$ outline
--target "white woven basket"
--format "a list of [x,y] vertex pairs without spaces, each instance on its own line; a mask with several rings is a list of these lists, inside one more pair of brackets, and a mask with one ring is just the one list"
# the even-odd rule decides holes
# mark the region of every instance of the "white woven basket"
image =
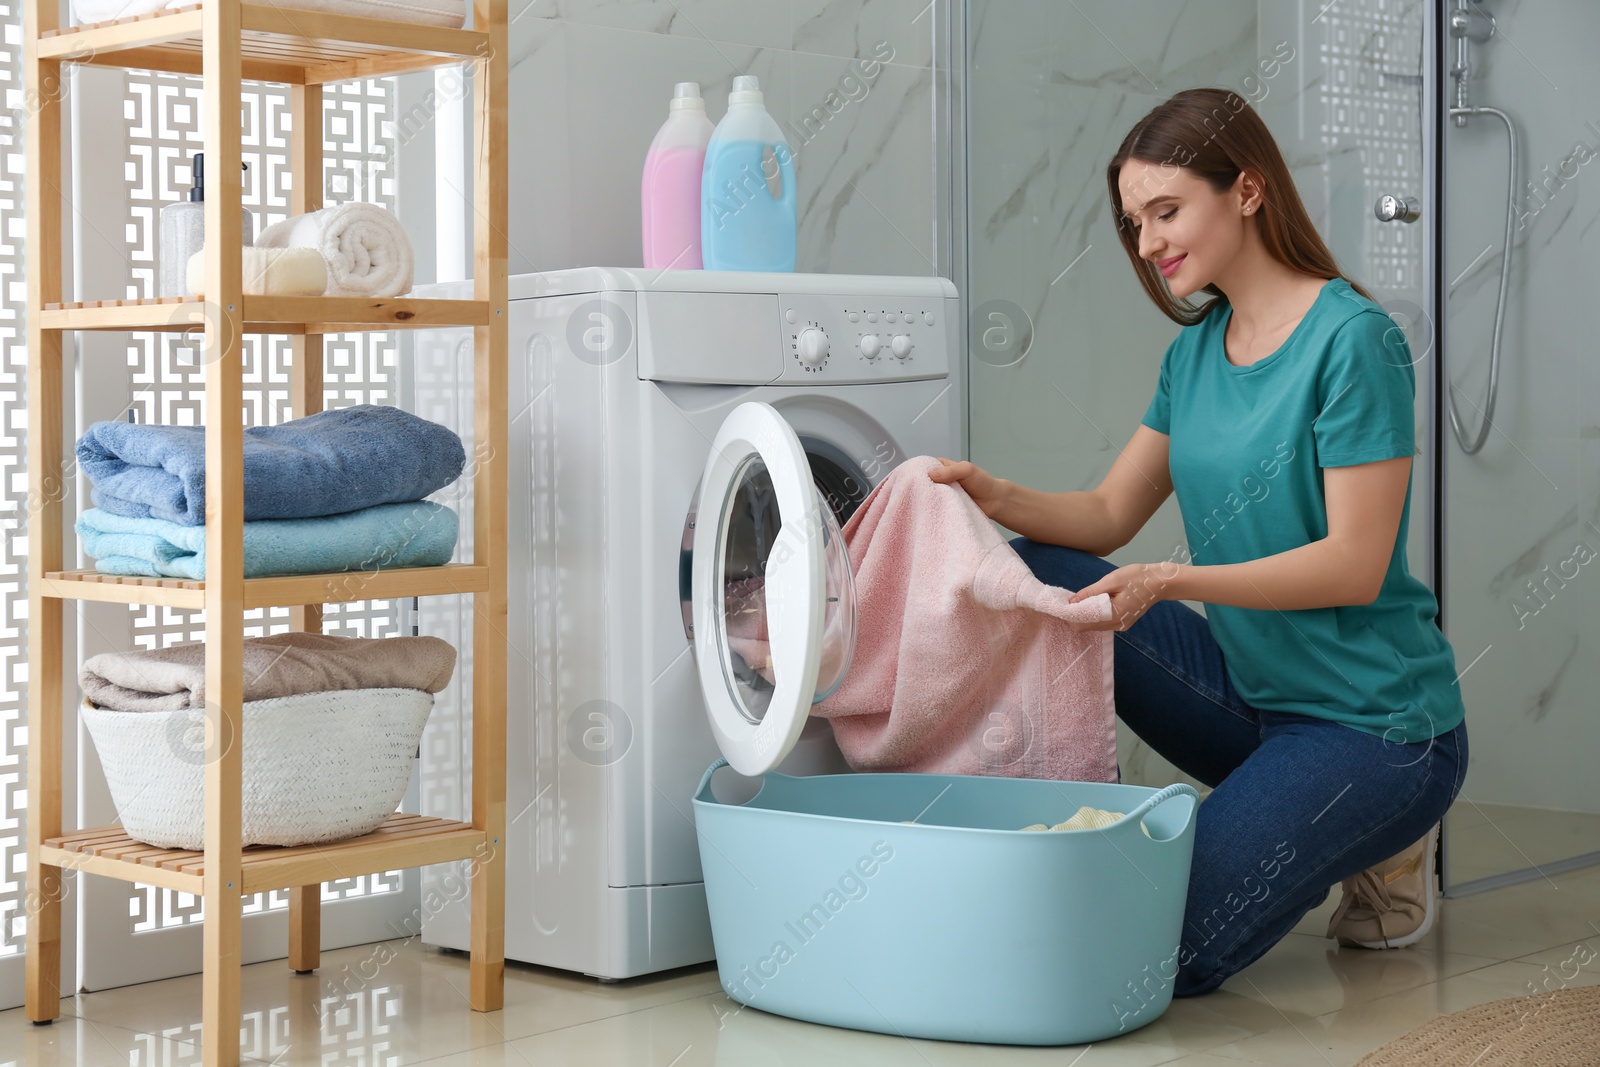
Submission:
[[[407,787],[422,731],[433,704],[433,695],[420,690],[387,688],[321,692],[250,702],[243,705],[242,836],[244,845],[293,845],[323,842],[363,835],[377,828],[397,807]],[[208,758],[203,710],[136,712],[103,710],[85,702],[82,712],[125,832],[133,839],[163,848],[203,850],[205,769]]]

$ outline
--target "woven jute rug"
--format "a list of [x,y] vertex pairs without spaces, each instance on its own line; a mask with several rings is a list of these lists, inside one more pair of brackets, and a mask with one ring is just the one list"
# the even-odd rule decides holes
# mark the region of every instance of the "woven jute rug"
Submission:
[[1584,986],[1498,1000],[1434,1019],[1362,1058],[1356,1067],[1560,1067],[1595,1067],[1600,1064],[1600,986]]

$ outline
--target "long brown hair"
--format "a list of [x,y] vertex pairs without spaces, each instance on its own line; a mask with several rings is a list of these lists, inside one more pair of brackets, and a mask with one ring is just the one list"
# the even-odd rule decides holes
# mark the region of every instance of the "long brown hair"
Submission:
[[[1246,168],[1261,176],[1265,186],[1256,218],[1263,245],[1273,258],[1297,271],[1326,280],[1343,277],[1331,253],[1306,212],[1278,146],[1257,112],[1239,95],[1226,89],[1200,88],[1182,91],[1149,112],[1129,132],[1107,167],[1107,179],[1117,233],[1143,288],[1165,315],[1184,326],[1195,325],[1226,298],[1214,284],[1203,289],[1216,298],[1199,305],[1175,298],[1163,283],[1157,266],[1138,255],[1138,234],[1124,214],[1119,183],[1120,169],[1131,158],[1164,168],[1169,178],[1181,167],[1205,181],[1218,193],[1227,192]],[[1352,289],[1371,299],[1366,291],[1351,281]]]

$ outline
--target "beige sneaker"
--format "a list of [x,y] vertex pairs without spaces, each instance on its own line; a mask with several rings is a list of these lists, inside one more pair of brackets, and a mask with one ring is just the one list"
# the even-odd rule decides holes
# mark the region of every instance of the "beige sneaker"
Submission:
[[1423,839],[1394,857],[1342,880],[1343,898],[1331,918],[1326,936],[1346,945],[1376,949],[1403,947],[1417,942],[1428,933],[1435,919],[1434,858],[1439,826],[1435,825]]

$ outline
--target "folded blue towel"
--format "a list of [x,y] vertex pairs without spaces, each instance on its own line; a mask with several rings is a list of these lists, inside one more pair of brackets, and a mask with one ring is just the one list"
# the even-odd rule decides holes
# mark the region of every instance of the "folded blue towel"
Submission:
[[[353,512],[319,518],[251,521],[243,524],[244,575],[250,577],[441,565],[450,561],[458,536],[459,516],[451,509],[431,502],[415,501],[380,505]],[[205,579],[205,528],[156,519],[121,516],[91,508],[81,516],[76,526],[84,551],[95,560],[98,572],[128,576]]]
[[[419,500],[453,482],[464,469],[465,453],[460,438],[447,428],[389,406],[359,405],[327,411],[277,425],[245,429],[243,447],[245,520],[308,518],[350,512],[376,505]],[[80,468],[94,483],[93,501],[99,508],[118,515],[163,520],[190,526],[202,526],[205,514],[205,447],[204,428],[100,422],[92,424],[76,445]]]

